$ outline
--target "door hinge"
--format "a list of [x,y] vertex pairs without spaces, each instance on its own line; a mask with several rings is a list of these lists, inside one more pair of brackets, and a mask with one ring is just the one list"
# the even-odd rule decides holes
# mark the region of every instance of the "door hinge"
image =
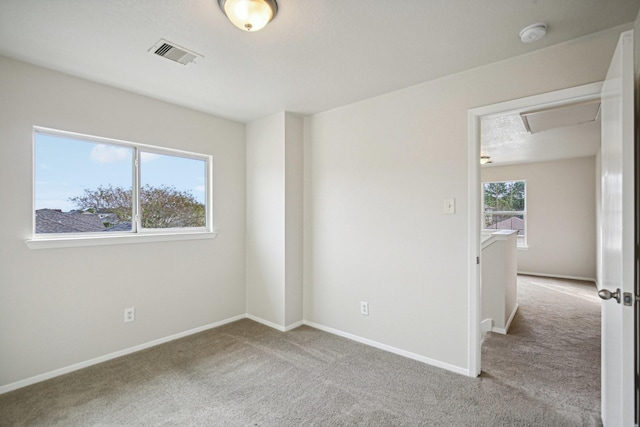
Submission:
[[480,258],[478,257],[476,257],[476,264],[479,265],[480,263]]

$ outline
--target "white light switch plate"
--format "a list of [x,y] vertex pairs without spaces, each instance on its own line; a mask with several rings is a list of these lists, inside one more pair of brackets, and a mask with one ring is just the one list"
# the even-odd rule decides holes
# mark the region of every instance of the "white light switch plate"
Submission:
[[444,213],[447,214],[454,214],[455,212],[455,200],[456,199],[453,198],[449,199],[445,199],[444,202]]

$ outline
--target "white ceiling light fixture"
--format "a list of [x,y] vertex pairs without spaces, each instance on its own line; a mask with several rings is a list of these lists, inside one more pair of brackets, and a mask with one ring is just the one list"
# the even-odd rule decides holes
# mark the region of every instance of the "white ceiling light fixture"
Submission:
[[538,23],[527,26],[519,33],[522,43],[530,43],[535,42],[541,39],[546,35],[547,25],[543,23]]
[[276,16],[278,8],[276,0],[218,0],[218,5],[232,23],[241,30],[254,32],[263,28]]

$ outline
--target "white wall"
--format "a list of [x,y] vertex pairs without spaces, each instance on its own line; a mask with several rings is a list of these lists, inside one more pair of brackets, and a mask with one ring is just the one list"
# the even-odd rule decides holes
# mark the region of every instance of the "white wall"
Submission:
[[285,327],[290,327],[303,321],[303,192],[304,185],[303,140],[303,121],[302,117],[286,112],[285,117],[285,257],[286,261],[285,270]]
[[496,231],[486,238],[482,236],[481,254],[482,260],[482,284],[481,288],[482,294],[482,300],[481,323],[488,319],[492,321],[492,332],[506,334],[517,309],[517,235],[515,231]]
[[[619,34],[624,27],[597,34],[533,53],[422,84],[309,117],[305,121],[305,320],[464,369],[468,367],[468,241],[467,110],[472,108],[603,80]],[[443,199],[453,197],[457,203],[455,215],[443,215]],[[369,301],[371,314],[367,317],[359,314],[359,301]]]
[[503,166],[482,167],[481,172],[482,181],[526,180],[527,226],[528,249],[517,251],[519,272],[580,278],[591,280],[596,279],[596,166],[594,157]]
[[602,215],[602,196],[601,173],[601,151],[599,150],[595,158],[595,201],[596,223],[595,235],[596,241],[596,283],[599,289],[602,280],[602,225],[601,221]]
[[[195,328],[245,314],[245,125],[4,58],[0,57],[0,168],[2,175],[0,188],[0,386]],[[56,249],[30,250],[25,243],[31,234],[33,212],[32,199],[32,129],[35,125],[209,154],[214,158],[214,226],[220,231],[216,239]],[[136,321],[124,325],[123,309],[136,306]]]
[[284,326],[285,238],[285,149],[284,145],[285,139],[284,112],[252,122],[246,126],[246,165],[247,203],[246,224],[247,240],[246,247],[247,313],[260,319],[280,326]]
[[302,119],[290,113],[283,112],[252,122],[247,125],[247,303],[247,313],[254,319],[280,329],[286,329],[302,321],[302,244],[303,164]]

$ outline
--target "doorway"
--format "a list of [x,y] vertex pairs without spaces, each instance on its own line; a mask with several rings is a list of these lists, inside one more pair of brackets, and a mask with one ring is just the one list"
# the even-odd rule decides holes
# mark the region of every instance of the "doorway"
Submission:
[[480,158],[482,154],[481,149],[481,120],[508,114],[519,114],[526,111],[539,110],[546,110],[570,104],[585,103],[599,99],[602,86],[601,82],[543,94],[469,110],[468,121],[468,139],[469,205],[469,258],[471,262],[469,278],[469,314],[470,318],[469,339],[469,371],[471,376],[478,376],[481,371],[481,344],[482,340],[480,323],[482,310],[481,301],[481,267],[480,263],[481,251],[480,245],[481,239],[481,231],[484,225],[481,216],[481,189]]

